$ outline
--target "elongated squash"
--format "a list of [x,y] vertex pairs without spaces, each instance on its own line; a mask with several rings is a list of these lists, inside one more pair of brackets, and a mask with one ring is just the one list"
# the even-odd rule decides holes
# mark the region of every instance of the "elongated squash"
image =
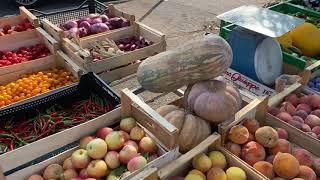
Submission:
[[160,93],[173,91],[185,85],[195,83],[199,81],[211,79],[223,74],[232,63],[232,50],[228,43],[222,38],[215,35],[211,34],[199,39],[190,41],[183,45],[173,50],[167,51],[148,58],[142,62],[137,71],[137,78],[142,87],[152,92]]

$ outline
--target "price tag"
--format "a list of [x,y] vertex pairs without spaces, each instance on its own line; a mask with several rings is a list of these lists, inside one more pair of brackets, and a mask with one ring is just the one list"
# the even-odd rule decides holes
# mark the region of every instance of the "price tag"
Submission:
[[276,94],[276,92],[275,90],[268,87],[253,80],[238,72],[234,70],[229,68],[225,73],[224,76],[227,80],[237,85],[242,89],[246,90],[250,92],[256,96],[264,96],[269,95],[267,96],[272,96]]

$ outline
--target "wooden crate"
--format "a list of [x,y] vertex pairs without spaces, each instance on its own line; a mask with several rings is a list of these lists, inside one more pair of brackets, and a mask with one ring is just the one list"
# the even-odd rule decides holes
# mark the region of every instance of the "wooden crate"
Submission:
[[45,44],[45,45],[49,50],[51,54],[46,57],[32,60],[30,61],[24,62],[17,64],[1,67],[0,68],[0,76],[18,71],[22,70],[23,69],[29,69],[30,67],[37,66],[37,64],[40,64],[48,59],[53,59],[54,55],[59,48],[58,42],[46,33],[42,28],[38,27],[38,28],[26,31],[22,33],[13,34],[12,36],[3,36],[0,40],[0,51],[10,51],[19,49],[21,47],[29,47],[40,43]]
[[225,156],[229,167],[233,166],[238,167],[242,169],[246,172],[247,178],[253,180],[262,179],[264,177],[254,171],[240,159],[221,146],[221,137],[218,133],[213,133],[197,146],[191,150],[186,153],[182,155],[178,158],[157,171],[158,170],[154,168],[147,171],[145,171],[146,177],[145,179],[152,180],[158,179],[165,180],[170,180],[177,176],[186,176],[188,172],[192,169],[192,159],[197,155],[201,153],[205,153],[209,152],[213,150],[217,150],[223,153]]
[[[41,144],[30,144],[29,151],[20,151],[19,156],[14,156],[15,160],[21,160],[25,161],[26,157],[31,156],[35,158],[46,152],[46,153],[52,150],[73,142],[87,135],[89,135],[95,132],[100,128],[117,124],[121,118],[130,117],[134,117],[142,128],[143,127],[148,135],[154,139],[158,147],[160,155],[157,159],[148,163],[146,167],[132,173],[124,179],[140,179],[139,173],[141,173],[145,168],[152,167],[160,168],[165,164],[177,158],[178,154],[178,150],[176,142],[178,133],[178,129],[177,129],[159,115],[151,108],[131,92],[127,88],[121,92],[121,108],[118,108],[100,117],[77,126],[58,133],[41,140]],[[70,149],[58,155],[37,164],[28,167],[7,176],[7,180],[11,180],[24,179],[35,173],[39,173],[44,170],[47,165],[54,163],[62,163],[64,159],[70,156],[75,149]],[[7,156],[6,167],[8,163],[21,164],[21,161],[17,162],[13,162]],[[4,162],[1,158],[0,163]],[[0,164],[0,165],[4,166],[4,164]]]
[[[35,16],[29,11],[24,7],[22,6],[20,7],[19,8],[20,14],[16,16],[2,17],[0,20],[0,27],[1,29],[6,25],[14,26],[20,23],[25,19],[27,18],[33,25],[36,28],[40,26],[40,22],[38,18]],[[21,32],[16,32],[12,34],[7,34],[4,36],[0,36],[0,40],[1,38],[11,36],[15,34],[20,34],[25,32],[27,31],[23,31]],[[27,30],[28,31],[32,29]]]
[[[84,40],[94,38],[98,35],[104,35],[112,33],[126,29],[135,24],[135,16],[124,12],[119,10],[115,6],[110,4],[109,6],[108,4],[108,12],[107,16],[117,17],[121,17],[125,18],[130,21],[130,26],[112,30],[96,34],[95,34],[80,38],[82,40]],[[56,25],[52,23],[47,19],[46,19],[41,20],[41,21],[43,28],[59,42],[62,42],[62,38],[66,38],[66,34],[63,29],[62,30],[59,26],[61,25]]]
[[[319,157],[320,152],[319,151],[319,146],[313,142],[313,139],[307,138],[301,135],[299,131],[290,125],[283,122],[267,113],[268,103],[268,97],[263,97],[253,101],[245,107],[236,113],[235,118],[231,123],[226,122],[224,125],[224,123],[219,126],[219,132],[222,137],[222,146],[226,143],[229,130],[234,126],[243,123],[246,118],[251,118],[255,119],[259,122],[261,127],[264,126],[269,126],[275,128],[281,128],[285,129],[288,133],[288,140],[294,147],[298,146],[303,148],[311,152],[315,156]],[[258,173],[259,172],[252,167],[252,169]],[[266,176],[265,179],[269,179]]]
[[[40,140],[21,147],[12,151],[0,155],[0,164],[5,172],[30,161],[38,157],[47,153],[47,152],[56,148],[55,137],[50,136]],[[9,83],[16,80],[26,73],[41,71],[48,70],[55,67],[60,67],[64,68],[72,73],[75,77],[79,78],[79,73],[80,69],[61,51],[57,51],[56,54],[49,57],[45,60],[31,66],[26,67],[17,71],[6,74],[0,76],[0,85]],[[64,136],[58,136],[60,139],[64,139]],[[26,101],[30,99],[26,99],[18,102]],[[1,108],[0,110],[6,108],[7,106]],[[8,106],[15,105],[14,104],[8,105]],[[61,88],[55,89],[57,90]]]
[[[106,82],[111,82],[122,78],[131,74],[136,73],[139,64],[130,64],[137,60],[144,59],[150,56],[157,54],[166,50],[165,35],[160,32],[138,22],[137,25],[131,26],[121,31],[119,31],[109,34],[99,34],[92,38],[80,39],[78,45],[65,38],[64,40],[63,47],[64,51],[74,60],[76,64],[88,71],[92,71],[99,74]],[[89,55],[84,52],[81,48],[86,48],[90,47],[90,43],[107,38],[115,41],[126,38],[132,37],[133,36],[137,37],[141,36],[148,40],[153,42],[153,44],[149,46],[139,49],[133,51],[125,52],[125,54],[112,57],[108,58],[95,62],[93,62]]]
[[[282,125],[289,132],[291,132],[300,139],[302,140],[301,142],[305,148],[316,155],[320,157],[320,151],[315,151],[315,149],[319,149],[320,147],[320,140],[316,138],[289,124],[282,121],[278,118],[274,116],[269,113],[267,113],[266,117],[267,119],[271,119],[276,124]],[[269,99],[268,106],[271,107],[276,107],[280,105],[283,101],[285,97],[292,93],[296,93],[297,95],[301,95],[310,93],[310,91],[306,90],[304,86],[300,83],[296,83],[294,84],[283,91],[279,93],[273,97]]]

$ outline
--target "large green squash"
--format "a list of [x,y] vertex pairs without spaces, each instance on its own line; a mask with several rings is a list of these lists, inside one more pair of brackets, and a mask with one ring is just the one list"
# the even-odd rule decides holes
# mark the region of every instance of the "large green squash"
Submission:
[[195,83],[199,81],[211,79],[223,74],[232,63],[232,50],[228,43],[222,38],[218,36],[210,34],[200,39],[190,41],[183,45],[176,48],[176,49],[164,52],[148,58],[142,62],[137,71],[137,78],[142,87],[152,92],[162,93],[163,92],[171,92],[185,85]]

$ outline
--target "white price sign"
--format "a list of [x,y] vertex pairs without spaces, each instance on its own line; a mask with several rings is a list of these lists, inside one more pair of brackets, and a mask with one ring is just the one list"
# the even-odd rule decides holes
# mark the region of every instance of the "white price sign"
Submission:
[[234,70],[229,68],[226,72],[225,71],[224,77],[228,80],[244,89],[252,93],[257,96],[266,96],[264,95],[272,96],[276,94],[276,92],[275,90],[268,87],[253,80]]

